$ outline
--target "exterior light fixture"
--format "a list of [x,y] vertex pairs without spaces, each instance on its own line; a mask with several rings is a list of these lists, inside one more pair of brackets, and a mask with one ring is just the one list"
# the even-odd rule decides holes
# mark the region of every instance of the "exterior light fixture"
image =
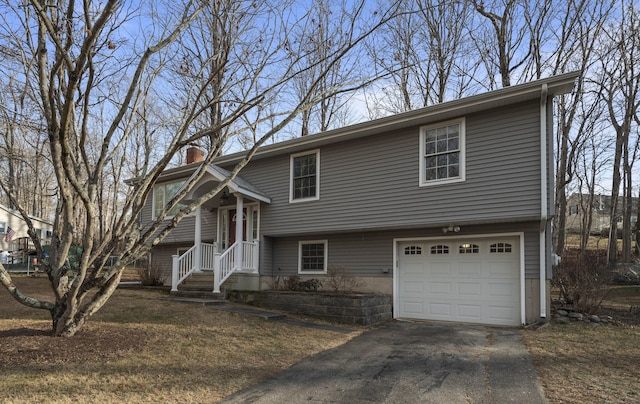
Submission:
[[459,226],[449,225],[448,227],[444,227],[442,228],[442,232],[445,234],[449,232],[456,232],[454,233],[460,232],[460,228]]
[[224,190],[222,196],[221,194],[220,202],[221,200],[221,205],[223,205],[227,203],[229,199],[229,196],[226,190]]

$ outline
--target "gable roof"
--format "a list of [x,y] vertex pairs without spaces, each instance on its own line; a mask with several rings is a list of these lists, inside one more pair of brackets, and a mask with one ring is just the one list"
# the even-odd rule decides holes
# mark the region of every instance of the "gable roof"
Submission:
[[[266,203],[271,203],[271,198],[252,184],[237,175],[228,185],[229,189],[233,192],[238,192],[244,195]],[[214,164],[210,164],[207,168],[207,172],[219,181],[222,181],[227,178],[231,173],[227,170],[220,167]]]
[[[336,142],[368,136],[414,126],[420,126],[498,107],[509,106],[519,102],[534,100],[545,96],[549,97],[570,92],[573,88],[576,80],[579,76],[579,72],[572,72],[504,88],[454,100],[374,120],[360,123],[320,133],[297,138],[273,144],[261,146],[253,158],[253,160],[283,153],[292,153]],[[245,151],[219,157],[214,161],[218,164],[233,164],[242,159],[246,153]]]
[[[10,214],[17,217],[21,220],[23,220],[21,213],[18,211],[10,208],[2,204],[0,204],[0,209],[5,211]],[[52,227],[53,223],[51,221],[31,215],[28,215],[30,219],[44,224],[51,225]]]
[[[297,138],[260,147],[252,159],[254,160],[285,153],[293,153],[337,142],[369,136],[410,127],[420,126],[459,117],[470,113],[479,112],[499,107],[505,107],[521,102],[534,100],[570,92],[573,88],[576,80],[579,76],[579,72],[571,72],[518,85],[511,86],[418,109],[315,134]],[[193,172],[201,163],[190,164],[165,170],[160,177],[162,181],[181,178]],[[235,164],[245,156],[246,150],[216,158],[213,170],[221,174],[223,169],[215,164]],[[233,182],[240,187],[242,183],[248,188],[256,188],[238,176]]]

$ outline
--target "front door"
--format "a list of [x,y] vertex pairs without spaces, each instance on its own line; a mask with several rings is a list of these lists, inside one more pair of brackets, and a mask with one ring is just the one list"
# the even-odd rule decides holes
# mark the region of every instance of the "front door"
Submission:
[[[230,209],[229,212],[229,216],[232,220],[229,220],[229,227],[228,231],[229,237],[229,241],[228,245],[231,246],[236,240],[236,223],[237,219],[236,209]],[[242,218],[242,240],[246,240],[247,220],[246,221],[247,215],[246,216],[247,208],[244,208]]]

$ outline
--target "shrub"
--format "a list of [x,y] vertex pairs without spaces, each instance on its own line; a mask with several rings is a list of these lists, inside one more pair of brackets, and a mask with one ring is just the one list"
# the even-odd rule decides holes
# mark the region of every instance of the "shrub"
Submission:
[[284,280],[284,287],[286,290],[297,291],[299,287],[300,279],[301,278],[297,275],[293,275],[286,277]]
[[285,278],[284,282],[284,286],[286,290],[297,291],[304,291],[306,292],[317,291],[322,285],[321,281],[315,278],[304,281],[297,275],[292,275]]
[[551,285],[559,290],[561,299],[567,304],[573,305],[577,310],[588,313],[594,313],[600,306],[602,302],[606,297],[609,290],[609,285],[613,278],[613,273],[606,264],[606,258],[602,251],[588,251],[571,250],[563,256],[561,262],[554,270]]
[[160,286],[164,284],[165,278],[163,268],[159,265],[146,264],[148,265],[141,267],[137,269],[138,276],[143,286]]
[[311,291],[316,292],[322,285],[321,281],[318,279],[313,278],[308,280],[299,282],[298,286],[300,291],[313,292]]
[[351,293],[364,286],[364,282],[350,274],[344,266],[328,266],[326,282],[329,289],[335,292],[342,293]]

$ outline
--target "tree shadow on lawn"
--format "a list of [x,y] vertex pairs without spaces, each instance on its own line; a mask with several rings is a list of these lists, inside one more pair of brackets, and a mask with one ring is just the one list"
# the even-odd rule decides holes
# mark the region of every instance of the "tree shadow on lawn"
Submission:
[[13,329],[5,330],[0,330],[0,339],[4,338],[17,337],[27,337],[48,336],[52,336],[52,330],[35,329],[33,328],[21,327]]

